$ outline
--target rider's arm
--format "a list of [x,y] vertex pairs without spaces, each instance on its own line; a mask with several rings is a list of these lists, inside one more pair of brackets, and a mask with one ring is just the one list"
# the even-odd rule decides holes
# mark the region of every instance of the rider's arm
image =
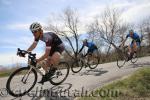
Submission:
[[33,50],[37,45],[38,42],[36,41],[35,40],[27,50],[28,52]]
[[129,36],[129,34],[128,34],[125,39],[126,40],[123,40],[122,44],[119,46],[123,46],[124,45],[126,41]]
[[39,62],[43,60],[48,57],[50,52],[52,43],[52,39],[47,39],[46,43],[46,47],[45,52],[39,59],[36,59],[37,62]]
[[124,45],[127,39],[126,37],[125,41],[124,39],[121,46]]
[[79,51],[79,53],[83,50],[84,46],[83,44],[81,48]]
[[47,46],[45,50],[45,54],[44,54],[38,59],[35,61],[39,62],[43,60],[48,57],[51,49],[51,46]]

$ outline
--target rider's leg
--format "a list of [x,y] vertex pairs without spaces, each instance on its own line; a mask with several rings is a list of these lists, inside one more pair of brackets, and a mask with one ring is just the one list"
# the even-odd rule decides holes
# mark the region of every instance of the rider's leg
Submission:
[[87,56],[87,60],[89,61],[93,52],[93,50],[92,49],[88,49],[86,56]]
[[131,60],[131,57],[133,45],[133,40],[130,45],[128,47],[128,60],[127,61]]
[[59,52],[54,52],[54,54],[50,57],[52,58],[48,59],[47,63],[48,61],[48,65],[57,65],[59,63],[61,55]]
[[51,57],[55,51],[55,48],[51,48],[49,56],[47,57],[45,61],[46,61],[46,64],[41,67],[45,70],[45,74],[48,73],[50,68],[49,67],[51,66],[50,59],[51,61]]
[[131,50],[130,54],[130,58],[131,60],[134,54],[134,50],[135,52],[137,48],[136,43],[134,40]]
[[[56,70],[56,68],[52,67],[54,68],[50,68],[50,70],[48,70],[50,65],[54,65],[58,64],[59,60],[60,60],[61,54],[62,51],[55,50],[55,52],[52,52],[51,51],[50,56],[52,57],[48,58],[47,61],[47,63],[45,67],[46,71],[46,74],[43,76],[41,81],[38,82],[42,84],[48,80],[48,78],[49,78],[54,75],[54,74]],[[52,54],[52,56],[51,56],[51,52]],[[61,50],[60,48],[59,50]]]
[[133,47],[133,52],[132,50],[133,53],[137,51],[137,44],[138,43],[134,42]]
[[48,63],[47,65],[47,59],[46,59],[42,61],[40,61],[37,65],[40,69],[42,67],[44,69],[45,73],[48,71],[48,65],[47,67]]
[[49,58],[46,59],[44,64],[42,64],[42,68],[43,68],[46,74],[48,71],[48,66],[47,62],[48,60],[47,59]]
[[60,44],[60,46],[52,48],[50,52],[50,56],[49,54],[50,57],[48,57],[47,62],[47,66],[46,66],[48,70],[50,66],[51,68],[51,65],[55,65],[53,67],[58,64],[61,56],[61,54],[64,50],[64,48],[65,48],[63,44]]
[[132,46],[133,48],[132,42],[128,47],[128,55],[130,55],[132,51]]

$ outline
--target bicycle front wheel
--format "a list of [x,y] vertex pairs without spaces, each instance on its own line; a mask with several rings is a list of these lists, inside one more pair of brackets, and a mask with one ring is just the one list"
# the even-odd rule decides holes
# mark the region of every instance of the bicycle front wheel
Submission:
[[28,92],[32,90],[32,89],[35,85],[37,81],[37,74],[35,70],[29,67],[23,67],[21,68],[20,68],[13,72],[8,79],[6,84],[6,88],[9,94],[15,97],[18,97],[23,96],[28,93]]
[[73,62],[71,68],[71,69],[73,73],[77,73],[80,72],[83,66],[83,61],[81,60],[77,60]]
[[126,56],[122,54],[118,54],[117,61],[117,66],[120,68],[124,66],[126,62],[127,58]]
[[64,62],[60,62],[57,67],[57,69],[55,73],[50,79],[51,80],[49,80],[51,84],[56,85],[58,85],[65,81],[69,74],[70,67],[69,67],[68,63]]

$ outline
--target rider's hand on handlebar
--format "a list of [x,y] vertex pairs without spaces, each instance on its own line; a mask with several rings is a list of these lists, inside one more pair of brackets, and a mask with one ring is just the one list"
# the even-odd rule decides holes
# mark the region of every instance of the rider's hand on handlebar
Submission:
[[39,63],[40,62],[39,59],[36,59],[36,62]]
[[119,48],[122,48],[123,46],[123,44],[121,44],[120,43]]
[[25,57],[25,54],[29,52],[26,52],[28,51],[22,50],[19,48],[18,47],[17,55],[19,55],[21,57]]
[[19,55],[21,57],[25,57],[26,52],[25,54],[25,52],[20,52],[16,54]]

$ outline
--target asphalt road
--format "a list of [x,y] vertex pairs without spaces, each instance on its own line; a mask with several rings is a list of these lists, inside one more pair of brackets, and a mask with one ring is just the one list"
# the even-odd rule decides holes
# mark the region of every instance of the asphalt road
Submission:
[[[65,82],[58,86],[51,85],[49,82],[47,82],[43,85],[37,83],[32,91],[28,94],[22,97],[20,97],[16,98],[11,96],[5,91],[6,83],[8,77],[2,78],[0,78],[0,100],[72,100],[76,97],[81,96],[85,96],[89,93],[88,92],[94,89],[102,86],[108,83],[121,78],[125,77],[129,75],[138,69],[144,67],[150,66],[150,57],[141,57],[143,58],[139,58],[136,64],[131,64],[131,62],[130,61],[125,64],[125,66],[119,69],[117,66],[116,62],[107,63],[98,65],[98,66],[96,69],[92,70],[88,68],[83,68],[80,73],[74,74],[70,71],[69,75]],[[39,75],[38,80],[38,82],[41,78]],[[16,80],[14,81],[17,81],[17,77]],[[30,79],[31,81],[33,80],[31,79]]]

